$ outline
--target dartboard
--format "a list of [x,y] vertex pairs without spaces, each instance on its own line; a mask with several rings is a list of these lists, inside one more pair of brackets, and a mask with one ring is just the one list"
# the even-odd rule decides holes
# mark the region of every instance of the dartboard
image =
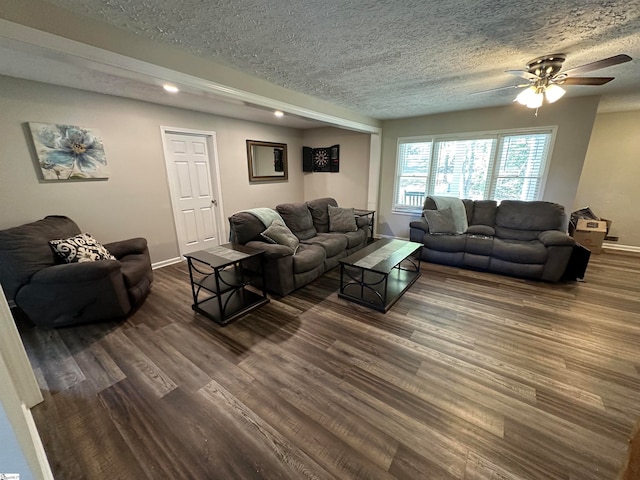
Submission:
[[320,149],[315,149],[313,161],[314,165],[314,169],[317,171],[328,171],[329,165],[329,161],[330,159],[328,150],[323,148],[318,148]]

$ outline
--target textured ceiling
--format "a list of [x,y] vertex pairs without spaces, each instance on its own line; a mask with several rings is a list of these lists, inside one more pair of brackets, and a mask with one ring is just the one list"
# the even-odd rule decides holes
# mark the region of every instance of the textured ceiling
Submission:
[[183,0],[47,0],[53,4],[161,43],[167,43],[199,56],[212,59],[275,84],[328,101],[375,118],[386,119],[473,108],[508,104],[515,95],[513,90],[470,96],[471,92],[521,83],[517,78],[503,72],[508,69],[522,69],[531,58],[550,53],[567,53],[566,69],[621,53],[629,54],[635,61],[598,71],[592,75],[615,76],[616,80],[602,87],[568,86],[569,95],[605,95],[602,105],[610,110],[640,109],[640,0],[614,1],[592,0],[538,0],[534,2],[503,0],[390,0],[385,2],[368,0]]

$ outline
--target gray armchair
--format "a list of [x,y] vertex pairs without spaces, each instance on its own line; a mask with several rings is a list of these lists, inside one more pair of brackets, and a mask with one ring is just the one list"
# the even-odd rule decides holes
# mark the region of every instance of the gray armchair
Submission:
[[147,241],[143,238],[136,238],[104,245],[116,259],[77,263],[66,263],[55,254],[49,244],[49,240],[69,238],[80,233],[79,227],[66,216],[49,216],[44,219],[0,232],[0,282],[8,300],[14,302],[35,325],[46,327],[53,327],[124,318],[146,298],[153,280]]

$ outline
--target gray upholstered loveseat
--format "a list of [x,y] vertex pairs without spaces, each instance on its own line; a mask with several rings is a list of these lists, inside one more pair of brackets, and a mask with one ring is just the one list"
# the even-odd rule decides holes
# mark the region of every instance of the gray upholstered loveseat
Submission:
[[[515,276],[555,282],[562,278],[572,253],[575,241],[567,234],[564,207],[555,203],[540,201],[524,201],[504,200],[498,205],[494,200],[462,200],[466,217],[467,229],[461,233],[431,233],[426,216],[434,217],[433,213],[423,214],[422,219],[410,222],[410,240],[423,244],[420,258],[429,262],[483,270]],[[426,197],[422,210],[437,210],[436,202],[438,197]]]
[[147,242],[145,238],[135,238],[103,245],[115,259],[67,263],[56,255],[49,244],[50,240],[66,239],[82,233],[77,224],[67,216],[48,216],[43,219],[20,226],[0,231],[0,281],[7,299],[14,302],[35,325],[46,327],[56,327],[123,318],[144,301],[149,292],[153,277]]
[[[268,220],[262,220],[251,210],[238,212],[229,217],[230,241],[265,250],[265,265],[266,288],[271,293],[282,296],[313,281],[330,269],[338,265],[339,260],[366,246],[369,235],[368,219],[355,217],[353,231],[332,231],[329,215],[329,206],[338,207],[334,198],[322,198],[302,203],[290,203],[277,205],[275,210],[300,243],[295,248],[281,244],[269,243],[262,234],[269,227]],[[249,264],[249,268],[257,270],[259,266]]]

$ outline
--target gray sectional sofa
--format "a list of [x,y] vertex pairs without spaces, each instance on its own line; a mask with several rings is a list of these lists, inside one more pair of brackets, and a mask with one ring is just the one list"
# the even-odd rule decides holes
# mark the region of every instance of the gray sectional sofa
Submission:
[[[368,218],[354,217],[353,229],[338,228],[342,231],[334,231],[336,222],[330,222],[329,207],[339,207],[334,198],[323,198],[301,203],[289,203],[277,205],[275,211],[296,238],[297,246],[293,247],[283,244],[271,243],[262,235],[269,226],[270,221],[256,215],[258,209],[238,212],[229,217],[230,227],[230,241],[265,250],[264,263],[267,289],[270,293],[283,296],[311,282],[330,269],[338,265],[339,260],[366,246],[369,235]],[[247,262],[250,270],[259,271],[260,265]]]
[[423,244],[421,259],[429,262],[489,271],[508,275],[554,282],[561,280],[573,251],[574,241],[566,232],[566,220],[563,206],[549,202],[504,200],[498,205],[494,200],[462,200],[467,223],[467,229],[461,233],[433,232],[442,229],[431,226],[425,217],[434,217],[433,212],[423,212],[437,210],[437,197],[427,197],[424,202],[422,219],[410,222],[410,240]]

